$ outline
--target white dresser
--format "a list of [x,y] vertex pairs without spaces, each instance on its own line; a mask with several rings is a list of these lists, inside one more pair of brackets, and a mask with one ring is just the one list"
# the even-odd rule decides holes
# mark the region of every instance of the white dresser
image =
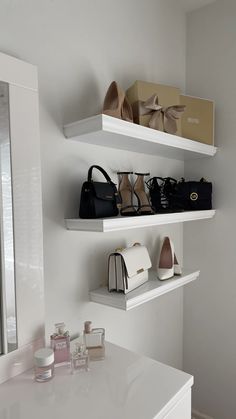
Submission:
[[56,376],[48,383],[37,383],[33,381],[32,369],[8,381],[0,386],[0,419],[65,419],[70,417],[92,419],[191,419],[191,388],[193,384],[193,377],[185,373],[148,358],[134,353],[110,343],[106,343],[106,360],[91,363],[89,372],[83,372],[73,375],[64,367],[56,369]]

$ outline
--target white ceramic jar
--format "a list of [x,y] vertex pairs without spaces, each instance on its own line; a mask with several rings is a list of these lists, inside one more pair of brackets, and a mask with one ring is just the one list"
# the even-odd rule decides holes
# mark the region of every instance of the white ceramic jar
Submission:
[[35,376],[35,378],[36,382],[46,382],[53,378],[54,374],[54,352],[52,349],[48,348],[41,348],[34,353]]

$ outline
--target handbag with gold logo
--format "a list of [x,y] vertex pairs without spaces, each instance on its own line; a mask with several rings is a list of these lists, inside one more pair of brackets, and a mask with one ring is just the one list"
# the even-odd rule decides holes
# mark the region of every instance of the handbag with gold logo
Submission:
[[207,181],[203,178],[199,181],[187,181],[187,182],[183,179],[175,185],[174,193],[171,195],[172,204],[178,207],[182,207],[182,209],[186,211],[201,210],[208,210],[212,209],[212,183]]

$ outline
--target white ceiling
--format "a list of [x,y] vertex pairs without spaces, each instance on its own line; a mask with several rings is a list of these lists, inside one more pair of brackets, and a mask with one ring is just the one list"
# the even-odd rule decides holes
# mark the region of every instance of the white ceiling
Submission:
[[195,10],[205,6],[212,3],[216,1],[217,0],[176,0],[179,1],[181,7],[187,12]]

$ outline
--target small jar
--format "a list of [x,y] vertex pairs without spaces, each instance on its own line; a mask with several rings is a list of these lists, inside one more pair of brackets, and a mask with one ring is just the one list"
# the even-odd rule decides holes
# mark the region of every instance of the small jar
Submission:
[[35,380],[38,382],[46,382],[53,378],[54,374],[54,352],[52,349],[48,348],[41,348],[34,353],[35,375]]

